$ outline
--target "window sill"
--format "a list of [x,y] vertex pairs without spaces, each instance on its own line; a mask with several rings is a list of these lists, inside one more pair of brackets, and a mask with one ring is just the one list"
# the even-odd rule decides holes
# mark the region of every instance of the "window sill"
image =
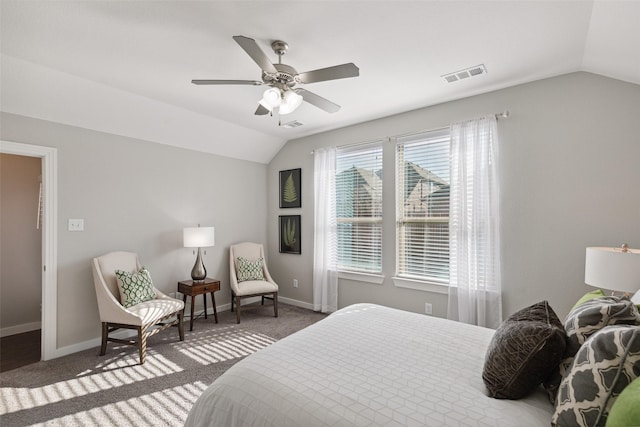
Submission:
[[411,289],[435,293],[444,294],[448,294],[448,284],[442,283],[424,281],[399,277],[392,277],[393,282],[396,287],[406,288]]
[[338,271],[338,279],[343,279],[355,281],[364,282],[372,284],[381,285],[383,282],[385,277],[384,275],[365,273],[350,272],[344,271]]

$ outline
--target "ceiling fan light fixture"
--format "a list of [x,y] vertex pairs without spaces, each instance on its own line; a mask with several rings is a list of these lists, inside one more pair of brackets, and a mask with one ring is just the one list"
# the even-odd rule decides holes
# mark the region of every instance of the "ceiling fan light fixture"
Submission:
[[264,92],[263,97],[261,103],[267,108],[271,109],[280,106],[282,102],[281,94],[279,89],[273,87],[268,89]]
[[283,101],[280,107],[279,111],[281,115],[289,114],[297,109],[301,104],[303,100],[302,96],[291,90],[289,90],[284,93],[283,97]]

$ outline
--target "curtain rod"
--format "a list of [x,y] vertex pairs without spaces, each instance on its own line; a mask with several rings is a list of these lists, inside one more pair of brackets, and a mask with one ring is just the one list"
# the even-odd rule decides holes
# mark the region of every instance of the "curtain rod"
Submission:
[[[508,118],[510,114],[509,110],[505,110],[498,113],[494,113],[495,119],[504,119]],[[341,147],[347,147],[367,144],[378,141],[388,139],[393,137],[387,137],[385,138],[379,138],[381,139],[351,144],[344,145]],[[427,132],[425,131],[417,131],[419,132],[414,132],[407,134],[402,135],[398,135],[392,136],[396,138],[403,136],[407,136]],[[313,155],[315,150],[311,150],[310,155]],[[444,127],[439,129],[434,129],[437,130],[444,129]]]

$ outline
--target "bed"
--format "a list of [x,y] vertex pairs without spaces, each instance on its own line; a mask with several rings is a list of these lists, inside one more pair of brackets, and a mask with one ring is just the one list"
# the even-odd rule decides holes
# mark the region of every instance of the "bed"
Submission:
[[482,377],[485,353],[493,335],[493,330],[371,304],[356,304],[342,309],[322,320],[238,362],[206,389],[193,406],[186,421],[186,426],[296,426],[549,426],[553,408],[542,388],[519,401],[489,398]]

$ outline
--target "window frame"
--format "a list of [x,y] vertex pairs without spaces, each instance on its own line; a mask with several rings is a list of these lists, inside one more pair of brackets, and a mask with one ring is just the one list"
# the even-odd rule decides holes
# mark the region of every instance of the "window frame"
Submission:
[[[374,200],[375,206],[371,206],[372,211],[380,215],[362,216],[339,216],[340,210],[339,204],[340,196],[340,173],[348,171],[349,169],[339,170],[340,155],[370,151],[377,152],[378,159],[373,162],[379,169],[371,173],[375,174],[379,171],[383,175],[383,166],[384,144],[388,139],[379,139],[367,142],[337,147],[336,154],[336,221],[338,228],[338,269],[341,277],[353,280],[360,276],[372,278],[375,283],[383,276],[383,249],[382,244],[384,231],[383,220],[383,178],[380,177]],[[376,236],[378,241],[372,248],[378,255],[373,264],[374,268],[368,268],[363,265],[359,266],[355,263],[343,263],[344,259],[341,252],[343,242],[341,238],[341,224],[362,225],[372,224],[379,231]],[[367,251],[356,251],[356,258],[358,253],[363,253]]]
[[[405,194],[405,167],[404,152],[399,149],[406,146],[423,143],[430,144],[435,143],[450,144],[450,130],[449,127],[404,135],[392,138],[394,145],[394,156],[396,175],[396,181],[394,187],[396,201],[395,226],[395,263],[396,271],[393,280],[395,286],[404,288],[424,290],[440,293],[447,293],[450,280],[449,275],[450,267],[447,261],[446,271],[447,275],[446,279],[437,276],[414,274],[407,271],[409,262],[405,256],[406,252],[404,248],[407,244],[404,239],[407,224],[431,223],[433,224],[446,222],[448,225],[450,218],[448,211],[446,216],[418,217],[412,217],[405,214],[405,202],[408,198]],[[447,228],[446,251],[447,260],[449,255],[450,242]],[[451,158],[447,148],[446,159]],[[424,252],[421,261],[425,260]],[[449,200],[447,196],[447,204],[449,207]]]

